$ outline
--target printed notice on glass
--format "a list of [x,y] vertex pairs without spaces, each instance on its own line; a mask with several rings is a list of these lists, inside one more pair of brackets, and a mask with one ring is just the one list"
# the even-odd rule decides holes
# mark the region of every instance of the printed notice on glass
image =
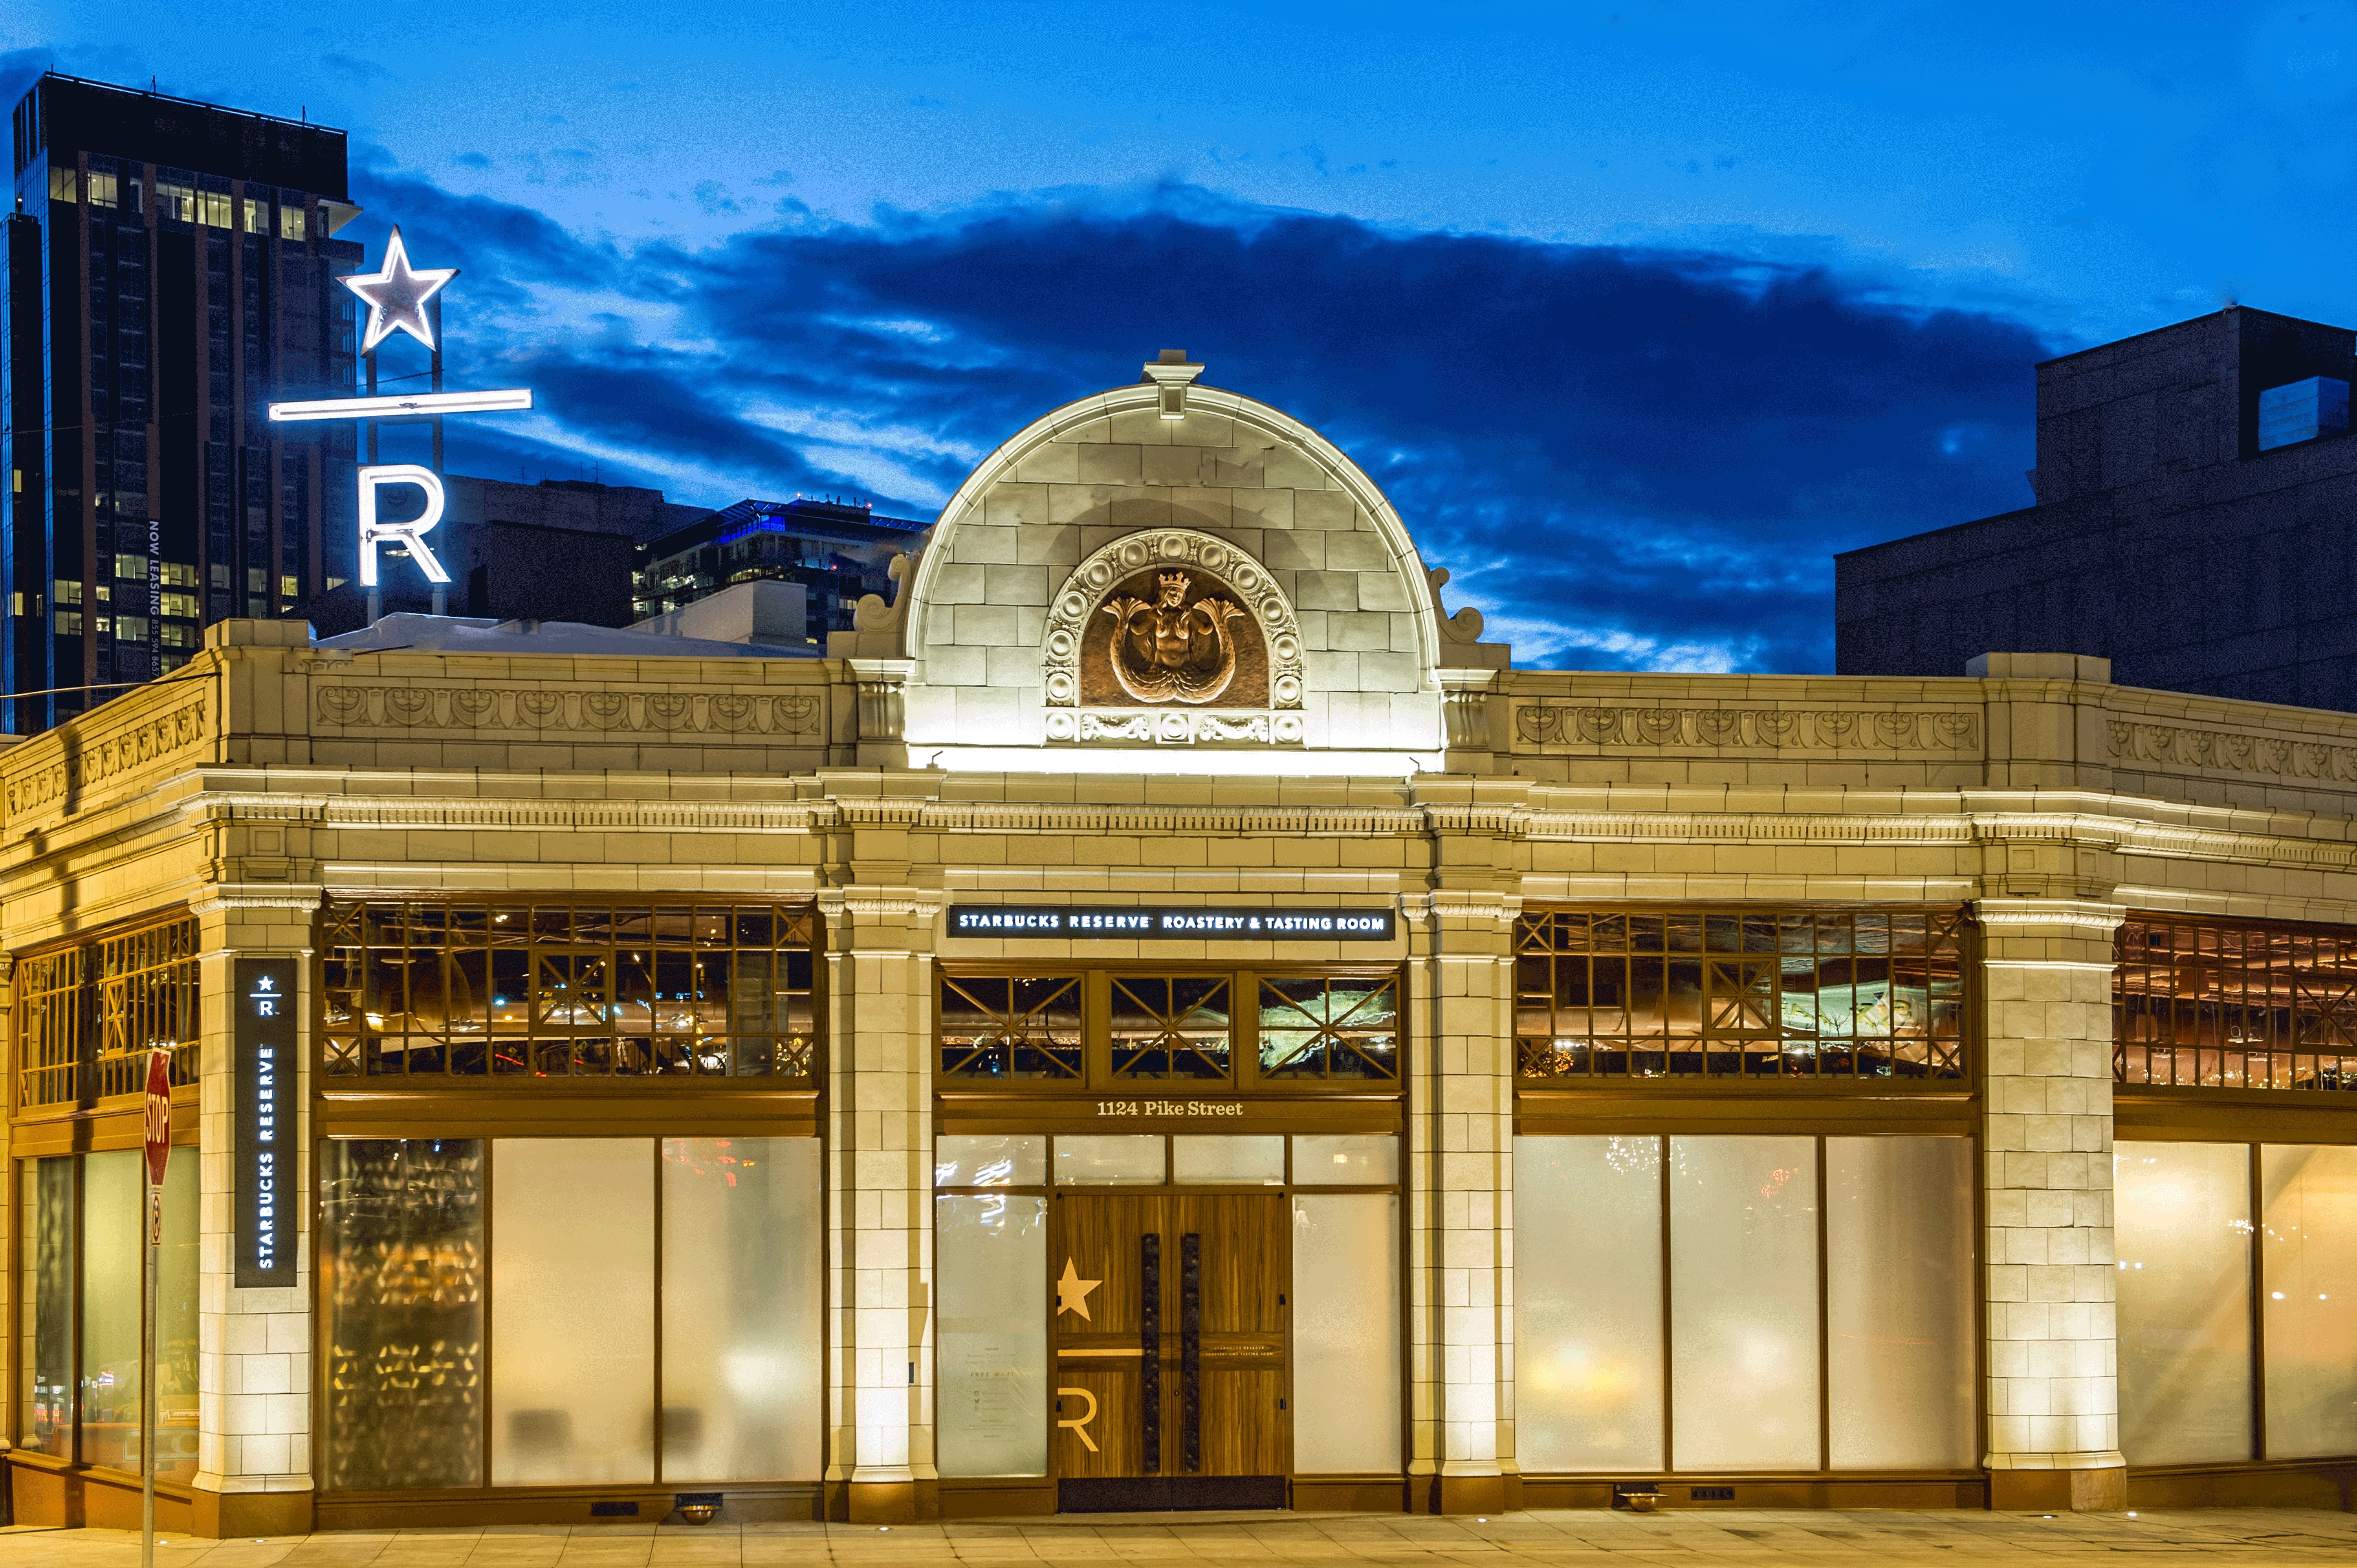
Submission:
[[1036,1331],[961,1332],[944,1329],[940,1338],[940,1451],[942,1474],[963,1477],[1041,1475],[1047,1470],[1046,1426],[1042,1409],[1048,1366],[1046,1335]]
[[233,1204],[234,1284],[240,1288],[293,1287],[296,1283],[296,1174],[297,1150],[296,961],[289,959],[239,959],[234,965],[234,1078],[236,1152]]

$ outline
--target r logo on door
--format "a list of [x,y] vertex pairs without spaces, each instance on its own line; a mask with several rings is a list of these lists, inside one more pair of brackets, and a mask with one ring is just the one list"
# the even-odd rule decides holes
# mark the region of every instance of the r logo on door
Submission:
[[1077,1388],[1060,1388],[1056,1391],[1060,1402],[1061,1397],[1075,1397],[1086,1402],[1086,1412],[1076,1419],[1060,1419],[1057,1423],[1060,1427],[1072,1429],[1079,1439],[1091,1453],[1100,1451],[1086,1429],[1098,1413],[1098,1402],[1093,1393],[1087,1390]]

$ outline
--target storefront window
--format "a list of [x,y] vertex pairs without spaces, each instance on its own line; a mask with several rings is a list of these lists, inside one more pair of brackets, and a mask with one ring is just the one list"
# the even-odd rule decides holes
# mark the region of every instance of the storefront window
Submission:
[[15,975],[20,1108],[68,1107],[143,1091],[148,1051],[159,1046],[171,1050],[170,1080],[177,1087],[196,1082],[198,1013],[197,924],[183,917],[17,961]]
[[[61,1458],[125,1470],[139,1469],[142,1388],[142,1259],[145,1191],[143,1155],[128,1150],[20,1162],[25,1198],[25,1379],[21,1423],[24,1446]],[[197,1163],[195,1150],[183,1150],[168,1165],[164,1187],[162,1241],[157,1251],[156,1469],[162,1478],[185,1481],[195,1473],[197,1452]]]
[[1047,1417],[1049,1376],[1043,1283],[1048,1277],[1047,1197],[1005,1194],[942,1195],[936,1198],[935,1241],[941,1302],[938,1362],[939,1461],[942,1475],[951,1477],[1036,1476],[1047,1473]]
[[326,1305],[328,1437],[325,1480],[330,1488],[370,1490],[480,1485],[483,1385],[483,1143],[476,1140],[338,1140],[324,1144],[319,1165],[322,1218],[320,1263]]
[[1525,1473],[1962,1468],[1975,1463],[1969,1142],[1956,1137],[1659,1136],[1523,1136],[1514,1143],[1517,1460]]
[[815,923],[812,911],[774,906],[669,907],[412,902],[330,904],[324,965],[323,1073],[334,1077],[485,1077],[590,1078],[684,1076],[808,1079],[817,1069]]
[[1962,1137],[1827,1137],[1826,1141],[1826,1335],[1829,1460],[1833,1469],[1959,1468],[1976,1463],[1975,1283],[1971,1265],[1974,1211],[1971,1144]]
[[2357,931],[2326,926],[2221,922],[2140,914],[2123,923],[2117,933],[2114,995],[2115,1076],[2120,1083],[2326,1091],[2357,1090]]
[[1399,1469],[1402,1364],[1399,1198],[1395,1194],[1297,1194],[1292,1197],[1292,1350],[1299,1413],[1294,1426],[1294,1468],[1302,1473],[1388,1472]]
[[823,1469],[820,1146],[814,1138],[632,1138],[331,1141],[322,1157],[322,1259],[329,1341],[327,1486],[335,1490],[370,1490],[611,1483],[681,1484],[815,1478]]
[[2250,1147],[2236,1144],[2120,1142],[2115,1151],[2118,1342],[2122,1449],[2131,1465],[2252,1459]]
[[662,1141],[662,1465],[667,1478],[719,1482],[823,1474],[823,1368],[812,1350],[822,1339],[823,1216],[813,1197],[820,1184],[818,1140],[806,1138],[671,1138]]
[[1963,911],[1728,909],[1688,908],[1638,913],[1570,910],[1534,911],[1518,919],[1515,937],[1518,1071],[1528,1079],[1722,1077],[1955,1080],[1965,1075]]
[[2297,1458],[2357,1454],[2357,1147],[2266,1145],[2260,1150],[2262,1215],[2260,1264],[2266,1287],[2260,1294],[2266,1357],[2265,1380],[2268,1457]]

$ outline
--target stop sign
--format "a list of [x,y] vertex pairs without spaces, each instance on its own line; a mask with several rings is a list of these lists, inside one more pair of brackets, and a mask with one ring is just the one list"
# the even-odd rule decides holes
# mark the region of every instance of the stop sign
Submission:
[[156,1187],[163,1185],[170,1145],[170,1113],[169,1050],[160,1047],[151,1050],[145,1080],[144,1144],[149,1185]]

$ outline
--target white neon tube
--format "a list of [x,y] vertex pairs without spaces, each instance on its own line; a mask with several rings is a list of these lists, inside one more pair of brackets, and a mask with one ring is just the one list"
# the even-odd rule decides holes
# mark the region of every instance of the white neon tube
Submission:
[[531,389],[501,389],[478,392],[417,392],[269,404],[269,419],[275,422],[414,416],[471,413],[530,410],[534,405]]

